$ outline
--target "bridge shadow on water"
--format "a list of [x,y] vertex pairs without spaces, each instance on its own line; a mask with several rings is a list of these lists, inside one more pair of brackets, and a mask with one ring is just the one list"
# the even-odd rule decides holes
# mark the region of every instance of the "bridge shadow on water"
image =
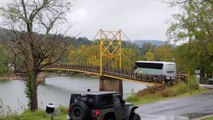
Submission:
[[41,84],[41,86],[45,86],[47,89],[57,91],[73,93],[77,93],[87,91],[85,90],[90,89],[96,91],[98,90],[98,84],[99,86],[98,79],[94,78],[73,76],[56,76],[54,77],[47,77],[44,83]]

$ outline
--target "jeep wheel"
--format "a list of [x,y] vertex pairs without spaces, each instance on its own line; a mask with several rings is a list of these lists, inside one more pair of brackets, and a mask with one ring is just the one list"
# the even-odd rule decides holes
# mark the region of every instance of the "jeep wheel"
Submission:
[[85,120],[88,114],[88,108],[86,104],[80,101],[76,101],[78,102],[74,102],[71,106],[70,109],[71,107],[71,117],[70,115],[71,119],[72,120]]
[[131,120],[141,120],[140,116],[138,116],[140,115],[135,113],[132,118]]

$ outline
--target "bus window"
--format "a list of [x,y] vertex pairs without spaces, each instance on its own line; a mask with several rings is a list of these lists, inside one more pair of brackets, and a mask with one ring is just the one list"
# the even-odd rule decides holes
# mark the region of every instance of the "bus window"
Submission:
[[162,69],[163,68],[163,64],[161,63],[140,63],[136,62],[135,65],[136,66],[139,68],[143,68],[154,69]]

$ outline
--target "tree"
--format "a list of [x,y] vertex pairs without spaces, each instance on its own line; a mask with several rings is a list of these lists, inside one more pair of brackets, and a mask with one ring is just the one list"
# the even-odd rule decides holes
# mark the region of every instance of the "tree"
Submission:
[[149,42],[145,42],[141,48],[140,49],[143,54],[145,54],[149,51],[151,51],[156,47]]
[[0,60],[0,76],[4,75],[7,71],[7,64],[6,63],[9,57],[9,56],[7,52],[4,48],[4,46],[3,48],[1,44],[0,46],[0,57],[1,55]]
[[185,73],[191,72],[192,73],[197,69],[199,68],[199,63],[197,62],[199,58],[199,56],[197,56],[197,52],[198,52],[195,48],[195,44],[191,44],[185,43],[180,46],[178,46],[174,49],[175,63],[176,61],[178,71]]
[[160,61],[173,61],[173,49],[171,45],[170,44],[166,44],[155,48],[154,51],[155,60]]
[[145,55],[147,61],[153,61],[154,59],[154,54],[150,51],[148,51]]
[[213,46],[212,48],[213,43],[212,38],[213,40],[213,4],[212,0],[193,0],[195,1],[188,0],[184,0],[181,2],[177,2],[177,0],[175,0],[170,4],[178,5],[181,9],[182,7],[182,11],[178,14],[173,15],[174,20],[168,30],[167,34],[169,38],[169,39],[180,42],[186,42],[188,43],[184,45],[192,46],[194,47],[190,50],[192,51],[196,51],[194,55],[190,58],[191,60],[197,62],[195,63],[199,63],[199,69],[201,70],[201,74],[203,77],[204,73],[212,71],[212,69],[211,65],[213,60]]
[[27,72],[26,91],[25,89],[26,94],[29,99],[29,106],[31,111],[34,111],[38,109],[37,92],[37,88],[40,83],[37,81],[37,77],[40,72],[47,66],[55,63],[60,60],[63,54],[66,50],[66,44],[62,39],[58,39],[57,35],[50,35],[50,32],[54,33],[58,29],[54,29],[58,24],[62,24],[65,20],[66,13],[70,10],[71,5],[70,2],[62,0],[17,0],[12,1],[7,7],[1,8],[1,14],[5,19],[4,23],[13,29],[13,33],[11,42],[14,44],[8,49],[17,55],[13,57],[20,57],[17,59],[21,60],[22,65],[22,69]]

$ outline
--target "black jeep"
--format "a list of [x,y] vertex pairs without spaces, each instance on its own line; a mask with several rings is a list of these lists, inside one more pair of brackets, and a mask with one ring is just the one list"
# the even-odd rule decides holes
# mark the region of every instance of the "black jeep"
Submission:
[[140,120],[140,116],[139,115],[135,113],[135,109],[139,108],[130,103],[126,103],[125,100],[123,100],[119,93],[113,92],[88,92],[84,94],[72,94],[71,96],[70,103],[68,111],[68,120]]

